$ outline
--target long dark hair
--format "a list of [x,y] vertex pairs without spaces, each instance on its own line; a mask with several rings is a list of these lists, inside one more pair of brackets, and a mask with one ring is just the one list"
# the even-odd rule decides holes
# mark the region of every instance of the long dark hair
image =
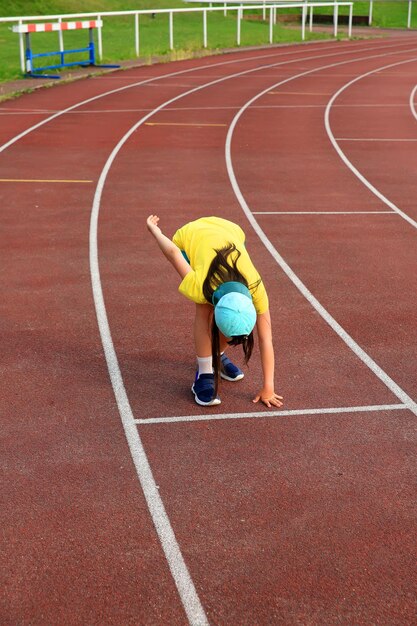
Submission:
[[[210,303],[212,303],[212,297],[215,290],[221,285],[226,282],[232,281],[241,283],[252,291],[260,284],[260,280],[252,285],[248,285],[246,278],[242,275],[237,266],[241,253],[233,243],[229,243],[225,247],[215,250],[216,254],[211,263],[202,287],[204,297]],[[215,387],[215,393],[217,393],[221,364],[220,341],[220,332],[217,326],[213,315],[211,330],[212,356],[214,373]],[[246,365],[251,357],[254,345],[253,331],[248,335],[232,337],[228,343],[231,346],[242,345]]]

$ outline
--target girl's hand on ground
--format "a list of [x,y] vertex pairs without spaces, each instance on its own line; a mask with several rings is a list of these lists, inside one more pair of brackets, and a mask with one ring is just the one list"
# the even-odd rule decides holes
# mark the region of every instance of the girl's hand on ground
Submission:
[[266,389],[262,389],[253,400],[254,403],[257,403],[260,399],[263,404],[269,408],[271,408],[271,406],[280,407],[283,405],[283,397],[278,395],[273,391]]
[[159,217],[155,215],[150,215],[147,219],[147,227],[148,229],[152,234],[161,233],[161,231],[159,227],[158,228]]

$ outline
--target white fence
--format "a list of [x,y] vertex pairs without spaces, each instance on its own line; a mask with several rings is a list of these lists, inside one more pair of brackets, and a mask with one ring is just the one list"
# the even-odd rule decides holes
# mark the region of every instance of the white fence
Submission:
[[[266,20],[267,6],[269,10],[272,4],[272,9],[274,13],[274,20],[276,23],[277,8],[290,8],[307,6],[310,17],[310,31],[312,31],[313,21],[313,15],[314,7],[318,6],[323,7],[333,7],[333,20],[335,24],[338,22],[338,8],[341,6],[350,6],[350,3],[343,2],[343,0],[324,0],[324,2],[314,3],[314,1],[302,0],[303,4],[298,3],[297,0],[290,0],[290,4],[287,0],[182,0],[186,3],[191,4],[207,4],[210,8],[214,5],[223,5],[223,12],[225,17],[232,4],[236,8],[237,2],[241,8],[248,4],[252,4],[256,3],[257,7],[262,10],[263,16],[263,20]],[[335,37],[337,33],[337,24],[336,26]],[[349,22],[351,27],[351,18]],[[352,5],[355,2],[352,0]]]
[[[110,18],[118,16],[133,16],[135,50],[136,56],[140,57],[140,16],[149,15],[168,14],[169,20],[168,36],[170,49],[174,50],[174,16],[183,13],[202,13],[203,47],[207,47],[208,36],[207,29],[207,14],[220,11],[235,11],[237,16],[236,35],[236,42],[239,47],[241,40],[241,22],[245,11],[259,9],[261,5],[252,3],[246,4],[239,3],[229,4],[223,2],[224,7],[211,7],[145,10],[91,13],[79,13],[52,15],[8,17],[0,19],[0,23],[9,23],[22,25],[31,22],[50,20],[56,20],[59,24],[64,20],[73,20],[77,18],[103,20],[103,18]],[[305,39],[307,11],[310,10],[310,32],[313,27],[313,11],[315,7],[334,6],[334,36],[337,37],[338,27],[338,8],[342,6],[349,6],[349,38],[352,33],[352,26],[353,2],[339,2],[335,0],[331,2],[283,2],[271,0],[264,9],[269,11],[269,43],[273,43],[273,30],[278,10],[286,8],[300,8],[302,12],[301,27],[301,38]],[[23,34],[19,33],[19,39],[21,70],[25,72],[25,47]],[[101,61],[103,57],[103,42],[102,27],[98,27],[98,57]],[[63,32],[59,29],[59,51],[64,52]]]
[[[205,3],[210,6],[217,4],[222,4],[224,8],[224,15],[227,15],[227,8],[229,4],[237,4],[232,0],[183,0],[187,3],[197,3],[201,4]],[[263,19],[266,19],[266,7],[270,4],[278,4],[287,0],[238,0],[241,5],[244,3],[254,1],[262,6],[263,12]],[[383,2],[396,2],[407,1],[407,0],[360,0],[361,2],[369,2],[368,23],[370,27],[372,25],[374,1]],[[412,10],[412,6],[417,0],[408,0],[407,24],[407,28],[411,29]],[[328,0],[327,4],[332,5],[334,1]],[[307,4],[308,0],[304,0]]]

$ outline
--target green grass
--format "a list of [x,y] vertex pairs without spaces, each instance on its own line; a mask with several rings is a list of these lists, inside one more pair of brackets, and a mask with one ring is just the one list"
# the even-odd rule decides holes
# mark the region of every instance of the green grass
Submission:
[[[375,0],[373,6],[372,26],[378,27],[399,28],[406,28],[408,17],[408,0],[395,0],[391,1],[381,0]],[[369,15],[369,2],[363,2],[359,1],[354,3],[353,10],[353,15]],[[417,6],[413,6],[411,28],[417,28]],[[317,13],[333,14],[333,7],[316,9]],[[347,15],[349,11],[348,7],[340,7],[338,12],[342,15]],[[317,0],[325,2],[326,0]]]
[[[149,16],[140,16],[140,57],[145,60],[153,55],[165,55],[169,58],[191,56],[203,47],[202,14],[188,14],[174,16],[174,54],[169,50],[168,15],[157,15],[154,20]],[[103,29],[103,63],[135,58],[134,16],[105,17]],[[77,0],[0,0],[0,16],[42,15],[79,12],[81,3]],[[11,25],[2,23],[0,27],[0,82],[21,77],[18,35],[11,31]],[[230,12],[226,18],[221,11],[208,15],[208,45],[211,50],[234,47],[236,43],[236,16]],[[191,7],[177,0],[83,0],[82,12],[130,10],[148,8]],[[408,2],[391,2],[374,3],[374,24],[382,26],[406,27]],[[268,44],[269,38],[269,25],[259,20],[243,20],[241,34],[241,46]],[[58,49],[58,33],[40,33],[31,35],[33,53],[46,52]],[[277,24],[274,31],[274,42],[295,42],[301,39],[300,30]],[[64,32],[65,49],[86,47],[88,36],[86,30]],[[353,14],[367,14],[369,3],[356,2]],[[49,58],[37,62],[44,65],[56,63],[59,59]],[[324,38],[319,33],[306,33],[306,39]],[[417,7],[413,19],[413,25],[417,27]],[[78,60],[76,56],[67,56],[67,61]],[[331,12],[331,7],[322,9],[323,12]],[[340,13],[346,12],[340,7]]]
[[[146,59],[154,55],[166,55],[167,58],[191,56],[203,47],[203,33],[202,14],[188,14],[174,16],[174,54],[169,49],[168,15],[157,15],[154,20],[149,16],[140,16],[140,57]],[[134,16],[105,17],[103,29],[103,63],[135,58]],[[0,0],[0,16],[56,14],[76,12],[80,10],[80,2],[76,0]],[[11,32],[10,25],[0,24],[0,82],[21,77],[18,35]],[[208,15],[208,46],[211,50],[234,47],[236,43],[236,15],[230,12],[226,18],[221,11]],[[191,7],[178,0],[86,0],[82,4],[82,12],[130,10],[153,7],[158,8]],[[243,20],[241,32],[241,46],[268,44],[270,28],[266,22]],[[45,52],[58,49],[58,33],[40,33],[31,35],[33,53]],[[64,34],[65,48],[68,49],[86,46],[88,36],[86,31],[69,31]],[[285,42],[300,41],[300,31],[282,27],[277,25],[274,32],[274,41]],[[54,58],[42,60],[43,65],[59,62]],[[321,34],[308,34],[309,39],[324,38]],[[77,60],[76,56],[68,55],[67,61]]]

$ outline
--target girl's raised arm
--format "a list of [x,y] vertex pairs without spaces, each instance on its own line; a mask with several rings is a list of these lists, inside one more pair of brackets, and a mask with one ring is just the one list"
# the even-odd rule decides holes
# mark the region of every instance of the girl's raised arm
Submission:
[[155,215],[150,215],[147,219],[147,227],[156,240],[161,250],[165,256],[179,274],[181,278],[184,278],[192,269],[188,262],[186,261],[178,247],[167,237],[162,232],[158,225],[159,221],[159,217]]

